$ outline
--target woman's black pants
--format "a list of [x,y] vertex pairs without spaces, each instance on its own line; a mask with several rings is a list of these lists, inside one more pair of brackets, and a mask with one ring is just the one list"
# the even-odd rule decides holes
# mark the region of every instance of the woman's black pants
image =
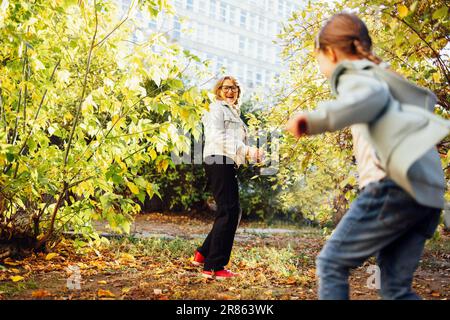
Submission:
[[212,229],[209,233],[202,246],[198,250],[205,258],[204,270],[211,270],[218,271],[223,269],[229,262],[235,235],[241,216],[241,210],[239,200],[239,192],[236,166],[232,159],[222,156],[212,156],[205,159],[205,168],[208,184],[213,194],[217,207],[217,214]]

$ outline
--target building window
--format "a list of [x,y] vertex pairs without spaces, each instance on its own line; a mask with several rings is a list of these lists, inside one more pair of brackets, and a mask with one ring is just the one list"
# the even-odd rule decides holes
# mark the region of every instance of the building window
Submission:
[[278,26],[277,22],[272,22],[271,25],[271,32],[273,36],[277,35],[277,26]]
[[198,11],[200,14],[201,15],[206,15],[206,1],[202,0],[200,0],[198,3]]
[[257,59],[259,60],[263,60],[263,49],[264,49],[263,45],[259,40],[257,43]]
[[230,6],[229,9],[229,24],[233,26],[234,24],[235,26],[235,20],[236,8],[232,6]]
[[240,26],[244,28],[248,27],[247,26],[247,12],[241,9],[240,20]]
[[193,10],[194,6],[194,0],[186,0],[186,9],[191,10]]
[[245,83],[244,74],[245,65],[240,65],[237,69],[236,73],[237,79],[241,84]]
[[221,2],[220,9],[220,20],[224,22],[227,22],[227,4],[223,2]]
[[271,76],[271,72],[268,70],[266,70],[265,73],[265,77],[266,83],[269,82],[273,81],[272,80]]
[[258,29],[259,33],[265,34],[263,33],[265,33],[265,25],[266,19],[262,16],[260,16]]
[[254,86],[253,75],[253,71],[249,68],[247,71],[247,83],[249,88],[253,88]]
[[216,16],[216,9],[217,7],[216,0],[210,0],[209,11],[209,16],[214,19]]
[[149,28],[155,30],[157,27],[157,23],[156,19],[153,18],[149,21],[148,26]]
[[279,0],[278,5],[278,15],[282,16],[284,12],[284,2],[283,0]]
[[214,27],[210,26],[208,26],[208,43],[213,44],[214,46],[216,39],[216,31]]
[[293,6],[287,3],[286,4],[284,10],[285,8],[285,16],[286,18],[290,17],[291,14],[293,10]]
[[256,84],[257,86],[261,86],[262,84],[262,77],[261,73],[256,73]]
[[251,16],[251,29],[255,32],[257,32],[258,27],[258,23],[259,17],[257,15],[253,14]]
[[245,47],[246,49],[245,41],[245,37],[243,36],[239,36],[239,53],[241,54],[245,54]]
[[196,32],[198,41],[204,43],[206,39],[205,40],[205,35],[206,25],[202,24],[199,23]]
[[246,55],[253,58],[256,58],[256,53],[255,55],[256,49],[256,40],[252,39],[249,39],[247,49],[247,53]]
[[181,33],[181,25],[179,20],[178,17],[176,17],[174,18],[173,31],[173,35],[174,39],[180,39]]
[[260,3],[260,1],[252,0],[249,1],[251,6],[258,7]]
[[218,57],[217,62],[217,68],[218,70],[224,66],[224,58],[222,57]]

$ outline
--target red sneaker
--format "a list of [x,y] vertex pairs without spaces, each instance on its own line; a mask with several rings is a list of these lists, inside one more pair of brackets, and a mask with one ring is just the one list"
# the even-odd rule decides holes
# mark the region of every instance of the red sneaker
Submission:
[[206,278],[211,279],[223,280],[239,276],[238,274],[224,269],[225,270],[215,271],[208,271],[204,270],[202,273],[202,276]]
[[196,250],[194,254],[194,257],[192,261],[191,261],[193,265],[197,266],[201,266],[199,265],[204,264],[205,257],[199,252]]

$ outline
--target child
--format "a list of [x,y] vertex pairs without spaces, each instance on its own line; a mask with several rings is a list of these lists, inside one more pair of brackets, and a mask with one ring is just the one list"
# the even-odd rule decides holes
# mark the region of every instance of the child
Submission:
[[[447,122],[428,111],[433,108],[436,101],[434,95],[429,91],[418,87],[379,66],[381,60],[372,53],[372,43],[366,25],[354,14],[341,13],[332,17],[321,30],[316,41],[316,53],[321,72],[330,80],[333,93],[337,96],[336,100],[321,102],[316,111],[296,115],[287,123],[287,130],[297,137],[342,129],[351,126],[361,192],[339,224],[317,258],[317,271],[319,279],[319,299],[349,299],[348,275],[350,269],[360,265],[371,256],[375,255],[381,272],[380,294],[385,299],[420,299],[411,289],[413,275],[418,265],[426,240],[432,236],[438,225],[440,213],[444,203],[445,180],[435,145],[449,133]],[[405,86],[407,99],[404,89],[401,95],[396,95],[395,81]],[[420,107],[411,105],[412,96]],[[391,84],[385,79],[396,79]]]

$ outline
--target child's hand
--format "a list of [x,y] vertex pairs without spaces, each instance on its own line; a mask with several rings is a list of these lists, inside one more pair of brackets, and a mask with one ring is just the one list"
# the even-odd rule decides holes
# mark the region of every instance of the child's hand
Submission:
[[305,115],[301,113],[300,113],[291,118],[287,123],[285,129],[292,134],[297,138],[299,138],[307,133],[307,119]]

